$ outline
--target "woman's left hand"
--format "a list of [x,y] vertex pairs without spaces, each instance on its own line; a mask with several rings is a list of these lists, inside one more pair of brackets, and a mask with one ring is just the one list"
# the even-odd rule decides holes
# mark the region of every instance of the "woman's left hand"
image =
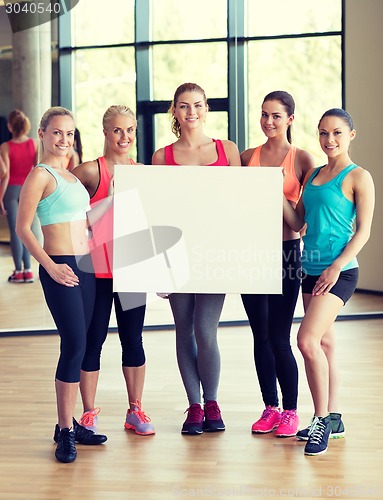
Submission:
[[312,295],[326,295],[336,283],[339,277],[341,270],[334,266],[330,266],[323,271],[319,277],[312,291]]

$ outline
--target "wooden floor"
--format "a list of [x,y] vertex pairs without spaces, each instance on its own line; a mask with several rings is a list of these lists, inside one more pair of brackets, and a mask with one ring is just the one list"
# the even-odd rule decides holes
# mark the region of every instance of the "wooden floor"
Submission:
[[[256,436],[250,433],[251,425],[263,409],[253,363],[251,334],[248,326],[222,327],[219,331],[222,366],[219,401],[226,426],[226,432],[196,436],[181,436],[180,431],[187,403],[175,359],[174,331],[170,330],[145,331],[144,338],[147,360],[147,375],[143,404],[156,429],[156,435],[143,437],[124,430],[123,423],[127,405],[126,394],[120,367],[121,352],[117,334],[109,334],[103,352],[97,403],[102,409],[99,422],[100,432],[107,434],[108,440],[104,445],[96,447],[77,446],[78,458],[73,464],[62,464],[55,461],[52,436],[56,419],[54,384],[54,374],[59,348],[57,335],[2,336],[0,340],[0,499],[45,500],[79,499],[98,500],[205,498],[324,498],[383,499],[383,418],[382,384],[383,376],[383,319],[362,320],[337,322],[338,349],[342,378],[342,408],[347,435],[345,439],[330,441],[328,452],[318,457],[306,457],[303,453],[304,444],[294,438],[278,439],[272,435]],[[13,306],[1,304],[1,331],[12,330],[17,318],[28,325],[28,312],[41,307],[32,301],[40,285],[13,285],[2,282],[0,289],[3,298],[13,294]],[[295,322],[292,334],[293,344],[300,370],[299,395],[299,410],[302,426],[307,425],[313,413],[301,356],[294,345],[298,326]],[[5,255],[0,261],[0,272],[4,275],[11,269],[9,260]],[[356,309],[360,311],[368,307],[364,296],[355,298]],[[81,406],[78,400],[76,418],[81,416]],[[375,302],[372,309],[383,306]]]

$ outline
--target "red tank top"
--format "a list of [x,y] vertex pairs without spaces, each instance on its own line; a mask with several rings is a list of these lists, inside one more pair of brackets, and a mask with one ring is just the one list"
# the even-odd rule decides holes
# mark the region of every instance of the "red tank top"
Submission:
[[[217,160],[213,163],[207,166],[228,166],[229,164],[228,160],[226,156],[224,148],[221,140],[217,140],[213,139],[214,143],[215,143],[218,156]],[[173,143],[165,147],[165,159],[166,165],[180,165],[174,161]]]
[[[92,260],[96,278],[112,278],[113,262],[113,205],[111,205],[101,218],[92,225],[92,239],[90,244]],[[105,157],[99,157],[97,160],[99,172],[99,183],[96,192],[91,198],[91,208],[95,208],[95,206],[108,197],[109,190],[111,179]],[[130,157],[128,160],[131,165],[137,164]]]
[[[294,165],[295,165],[296,147],[291,146],[288,152],[282,162],[280,166],[284,168],[284,175],[283,192],[287,199],[296,203],[297,203],[300,197],[301,191],[301,185],[299,181],[296,176]],[[262,146],[258,146],[254,151],[247,166],[260,166],[260,157]]]
[[28,140],[20,143],[17,143],[11,140],[7,142],[8,146],[10,167],[9,185],[22,185],[24,182],[27,176],[36,163],[36,154],[35,145],[33,139],[29,138]]

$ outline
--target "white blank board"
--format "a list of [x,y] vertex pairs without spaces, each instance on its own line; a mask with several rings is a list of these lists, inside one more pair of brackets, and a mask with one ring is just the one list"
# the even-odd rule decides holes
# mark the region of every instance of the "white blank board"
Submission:
[[258,293],[282,294],[282,206],[283,176],[281,168],[257,167],[145,166],[115,165],[113,278],[114,290],[118,292],[141,292],[234,293]]

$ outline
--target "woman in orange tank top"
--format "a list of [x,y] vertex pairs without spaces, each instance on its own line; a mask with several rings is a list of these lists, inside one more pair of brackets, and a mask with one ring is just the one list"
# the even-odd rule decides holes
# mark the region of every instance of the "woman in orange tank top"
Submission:
[[[276,437],[285,437],[294,436],[298,430],[299,420],[297,413],[298,381],[298,368],[290,345],[290,331],[300,286],[301,269],[300,260],[300,236],[283,220],[283,264],[282,295],[263,295],[243,294],[242,299],[254,337],[254,358],[260,387],[265,408],[260,418],[252,426],[252,433],[267,433],[275,430]],[[268,140],[262,146],[248,149],[241,154],[242,166],[282,167],[284,175],[283,193],[295,208],[301,193],[301,188],[306,174],[314,165],[313,157],[305,151],[291,145],[291,127],[294,120],[295,103],[291,95],[284,91],[274,91],[267,95],[263,100],[260,125]],[[282,393],[282,412],[279,406],[277,379]]]

